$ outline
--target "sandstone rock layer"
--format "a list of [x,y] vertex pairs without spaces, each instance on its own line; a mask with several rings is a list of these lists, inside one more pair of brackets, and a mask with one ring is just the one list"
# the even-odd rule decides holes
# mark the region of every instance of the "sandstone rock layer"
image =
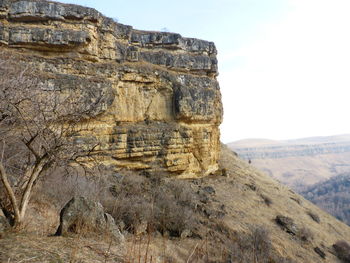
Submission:
[[91,8],[44,1],[16,1],[0,0],[0,44],[2,50],[10,49],[19,54],[22,60],[40,71],[42,76],[43,92],[52,92],[60,98],[71,96],[77,98],[76,102],[90,110],[86,119],[87,131],[76,136],[77,143],[82,143],[92,137],[98,138],[100,145],[93,152],[100,162],[117,170],[123,168],[148,170],[179,175],[184,177],[205,175],[216,171],[220,145],[218,127],[222,120],[222,107],[219,86],[216,79],[217,73],[216,49],[214,43],[192,38],[185,38],[178,34],[163,32],[152,32],[136,30],[131,27],[113,21]]

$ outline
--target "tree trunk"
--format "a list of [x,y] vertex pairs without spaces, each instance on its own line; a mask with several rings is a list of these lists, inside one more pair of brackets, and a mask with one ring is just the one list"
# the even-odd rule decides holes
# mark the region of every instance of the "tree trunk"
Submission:
[[24,191],[27,186],[28,183],[30,179],[31,175],[33,172],[34,167],[30,167],[32,168],[27,168],[27,170],[25,174],[21,179],[18,185],[20,188],[20,189]]
[[12,188],[8,180],[8,178],[4,167],[3,166],[3,165],[0,161],[0,174],[1,180],[4,186],[10,200],[12,207],[14,211],[14,217],[15,225],[16,225],[20,224],[22,220],[16,198]]
[[23,194],[22,197],[19,212],[20,210],[20,219],[23,220],[30,198],[33,185],[36,180],[43,170],[49,159],[47,155],[46,155],[40,159],[35,166],[32,173],[26,186]]

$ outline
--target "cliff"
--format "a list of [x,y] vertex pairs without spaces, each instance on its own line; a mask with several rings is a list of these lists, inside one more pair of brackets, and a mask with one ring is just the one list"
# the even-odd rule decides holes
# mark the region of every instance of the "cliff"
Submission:
[[74,97],[76,103],[89,110],[85,120],[86,131],[77,135],[76,142],[81,143],[92,138],[98,139],[99,145],[93,153],[100,163],[117,170],[124,168],[133,169],[144,169],[187,177],[204,175],[217,171],[220,148],[218,127],[222,120],[222,109],[220,89],[216,77],[218,73],[217,68],[216,49],[214,43],[192,38],[186,38],[174,33],[141,31],[116,22],[104,16],[94,9],[79,6],[43,1],[18,1],[0,0],[0,51],[11,50],[15,56],[39,72],[43,93],[52,93],[59,98]]

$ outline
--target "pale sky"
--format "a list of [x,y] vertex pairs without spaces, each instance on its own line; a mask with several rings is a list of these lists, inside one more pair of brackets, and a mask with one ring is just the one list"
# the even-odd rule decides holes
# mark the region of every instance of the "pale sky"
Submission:
[[350,0],[179,0],[175,1],[159,0],[68,0],[60,2],[73,3],[93,7],[107,16],[117,18],[120,23],[132,25],[135,29],[160,30],[164,28],[187,37],[195,37],[215,42],[219,53],[219,78],[224,106],[224,120],[221,126],[221,139],[224,143],[246,138],[290,139],[303,137],[332,135],[350,133],[350,102]]

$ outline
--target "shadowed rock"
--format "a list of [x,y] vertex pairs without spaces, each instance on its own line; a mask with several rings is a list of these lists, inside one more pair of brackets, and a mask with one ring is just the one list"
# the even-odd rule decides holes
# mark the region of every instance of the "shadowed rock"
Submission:
[[60,214],[60,225],[55,235],[67,235],[71,233],[80,234],[86,235],[92,232],[100,234],[111,235],[118,241],[122,241],[124,238],[116,225],[114,220],[112,216],[104,212],[104,210],[101,204],[97,202],[92,201],[83,197],[75,197],[68,202],[62,210]]

